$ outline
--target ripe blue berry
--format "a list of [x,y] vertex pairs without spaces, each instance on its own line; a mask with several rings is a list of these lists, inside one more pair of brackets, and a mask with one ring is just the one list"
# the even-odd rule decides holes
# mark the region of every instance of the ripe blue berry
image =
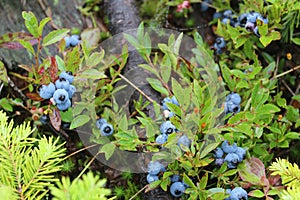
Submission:
[[182,144],[183,145],[187,147],[190,147],[191,143],[191,141],[186,135],[182,135],[179,139],[177,143],[180,148]]
[[255,27],[255,24],[251,22],[247,22],[245,25],[245,28],[249,31],[253,31]]
[[215,149],[214,157],[217,158],[222,158],[224,154],[223,150],[219,147]]
[[260,37],[260,32],[259,34],[258,26],[257,26],[253,29],[253,33],[258,37]]
[[250,12],[247,17],[247,22],[250,22],[255,24],[256,23],[256,19],[259,17],[261,17],[261,15],[259,13],[255,12]]
[[239,158],[239,162],[242,162],[246,155],[246,150],[245,149],[241,147],[237,147],[237,149],[235,153],[237,154]]
[[72,35],[70,38],[70,45],[74,47],[75,46],[80,42],[79,40],[79,36],[77,35]]
[[180,176],[176,174],[174,176],[173,174],[170,178],[170,179],[172,183],[177,182],[181,181],[180,180]]
[[70,38],[71,37],[67,36],[64,38],[66,45],[65,47],[68,48],[70,47]]
[[148,165],[147,172],[152,175],[156,175],[160,172],[163,171],[164,167],[159,161],[151,161]]
[[62,104],[68,101],[69,100],[69,96],[67,91],[64,89],[58,89],[54,92],[53,97],[53,98],[56,104]]
[[226,104],[227,108],[226,106],[227,111],[231,113],[235,113],[235,114],[239,112],[240,112],[240,105],[237,105],[232,102],[233,101],[228,101],[230,102],[226,102],[227,106]]
[[218,158],[215,160],[215,164],[219,166],[220,166],[224,163],[224,159],[222,158]]
[[69,81],[69,83],[72,83],[74,79],[74,75],[73,77],[72,72],[67,71],[69,72],[67,72],[66,71],[62,72],[59,76],[59,78],[64,78],[64,79]]
[[224,162],[228,162],[227,163],[228,168],[235,168],[239,161],[239,158],[237,154],[235,153],[229,153],[225,156],[224,161]]
[[74,85],[70,85],[67,91],[69,95],[69,98],[73,98],[72,97],[76,91],[76,87]]
[[185,187],[183,183],[181,182],[175,182],[171,185],[170,189],[170,193],[175,197],[179,197],[182,196],[185,190]]
[[[226,193],[230,195],[231,195],[231,189],[226,189]],[[224,199],[225,200],[231,200],[230,196]]]
[[209,7],[208,4],[212,3],[211,2],[211,0],[204,0],[205,3],[201,3],[201,8],[199,9],[203,12],[207,11]]
[[231,17],[233,14],[234,13],[230,10],[225,10],[223,13],[224,18],[231,18]]
[[226,42],[224,38],[220,37],[219,36],[216,40],[217,47],[221,48],[221,49],[225,47],[226,46]]
[[104,123],[100,128],[100,133],[104,136],[109,136],[113,134],[114,130],[113,126],[112,125],[108,123]]
[[169,121],[165,121],[162,125],[161,123],[160,130],[160,132],[163,134],[170,134],[176,131],[176,127]]
[[149,184],[160,179],[158,177],[157,175],[153,175],[149,174],[147,176],[147,181]]
[[166,141],[167,143],[168,135],[164,134],[160,134],[162,135],[157,136],[156,141],[156,143],[160,144],[164,144]]
[[55,85],[52,83],[51,83],[47,85],[42,85],[40,89],[39,88],[39,93],[40,97],[42,97],[44,99],[50,99],[53,95],[55,91]]
[[222,150],[226,153],[232,153],[236,152],[237,148],[237,144],[235,143],[232,145],[229,144],[227,140],[225,140],[224,142],[223,140],[222,146],[221,144]]
[[167,103],[172,103],[172,99],[169,97],[165,97],[167,98],[164,98],[162,102],[163,110],[169,110],[169,109],[166,103],[169,102]]
[[213,15],[213,19],[218,19],[222,17],[222,13],[218,12],[215,12]]
[[59,78],[59,79],[55,81],[55,85],[57,89],[63,89],[68,90],[70,85],[69,81],[64,78]]
[[[235,93],[232,93],[227,96],[228,97],[228,101],[232,101],[233,103],[237,105],[241,103],[241,98],[239,94]],[[226,99],[227,101],[227,98]]]
[[238,20],[239,26],[244,27],[245,27],[246,23],[247,23],[247,19],[248,13],[245,13],[241,14],[238,18]]
[[97,120],[96,123],[97,128],[100,129],[102,125],[107,123],[107,120],[103,118],[101,118]]
[[178,106],[180,106],[179,102],[178,101],[174,95],[171,100],[172,103]]
[[63,111],[68,110],[68,109],[71,105],[71,103],[70,99],[67,99],[67,101],[63,103],[59,103],[56,105],[59,110]]
[[233,189],[230,193],[230,199],[233,200],[242,200],[240,199],[246,200],[248,199],[248,195],[246,191],[242,188],[241,187],[237,187]]

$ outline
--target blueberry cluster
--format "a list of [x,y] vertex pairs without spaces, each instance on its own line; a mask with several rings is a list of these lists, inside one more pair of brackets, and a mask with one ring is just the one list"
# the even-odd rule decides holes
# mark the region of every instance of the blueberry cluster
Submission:
[[101,118],[96,121],[96,126],[100,131],[100,133],[104,136],[109,136],[113,134],[114,130],[113,126],[107,122],[107,120],[103,118]]
[[230,145],[229,142],[226,140],[222,143],[221,148],[219,147],[215,150],[214,157],[216,158],[215,163],[217,165],[221,165],[225,162],[227,162],[227,167],[233,169],[231,168],[236,168],[238,163],[242,162],[246,154],[246,150],[244,148],[240,147],[238,147],[236,143]]
[[173,98],[168,97],[164,98],[162,102],[162,105],[163,111],[165,118],[170,118],[174,116],[175,114],[172,112],[170,112],[170,108],[169,110],[167,103],[171,103],[176,105],[179,106],[180,106],[180,105],[175,96],[171,97]]
[[246,192],[243,188],[239,187],[237,187],[231,190],[232,189],[226,189],[226,193],[230,194],[230,196],[224,200],[242,200],[240,199],[247,200],[248,198],[247,190]]
[[240,108],[241,98],[239,94],[235,93],[230,93],[232,94],[227,95],[225,104],[224,105],[224,111],[226,114],[230,113],[234,113],[235,114],[239,112],[240,112]]
[[79,36],[80,35],[73,35],[69,36],[66,36],[64,39],[66,44],[66,48],[73,47],[77,46],[80,41]]
[[260,13],[254,12],[244,13],[240,15],[239,16],[235,14],[230,10],[226,10],[222,13],[220,13],[218,12],[214,14],[214,18],[220,18],[223,24],[227,24],[228,22],[231,26],[235,27],[239,27],[238,26],[248,29],[247,30],[252,32],[259,37],[260,37],[260,35],[258,31],[257,20],[260,20],[262,23],[267,24],[268,24],[268,19],[267,17],[263,17]]
[[226,42],[224,38],[222,37],[218,37],[215,42],[213,46],[214,49],[216,54],[221,54],[222,52],[222,48],[223,50],[226,46]]
[[200,10],[203,12],[207,11],[209,7],[209,6],[207,5],[212,3],[212,0],[204,0],[204,1],[200,3]]
[[68,109],[71,105],[71,100],[70,100],[76,91],[76,87],[70,84],[74,81],[74,77],[71,72],[63,72],[59,75],[59,79],[55,81],[55,83],[50,82],[48,85],[42,85],[39,90],[39,94],[41,98],[48,99],[52,99],[53,97],[53,102],[57,107],[59,110],[64,111]]
[[[165,166],[158,161],[152,161],[148,164],[147,173],[148,171],[147,178],[147,182],[150,183],[159,180],[159,173],[164,172],[166,171]],[[172,184],[171,184],[170,188],[170,192],[174,197],[178,197],[182,196],[187,186],[184,182],[180,181],[180,179],[179,175],[172,175],[170,178]]]

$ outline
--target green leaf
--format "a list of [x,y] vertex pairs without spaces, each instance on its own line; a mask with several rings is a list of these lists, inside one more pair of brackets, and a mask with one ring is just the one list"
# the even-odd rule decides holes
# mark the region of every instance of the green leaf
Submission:
[[299,139],[300,134],[296,132],[288,132],[285,136],[286,138],[291,139]]
[[70,127],[70,129],[73,129],[81,126],[87,123],[90,119],[90,117],[86,115],[80,115],[76,117],[72,120]]
[[73,116],[72,109],[68,109],[68,110],[64,112],[60,112],[61,120],[65,122],[69,122],[68,123],[72,122],[73,118]]
[[286,118],[290,121],[292,122],[296,122],[299,118],[299,109],[293,108],[295,107],[288,105],[290,106],[287,106]]
[[99,79],[106,78],[106,76],[103,71],[99,71],[95,69],[88,69],[79,74],[78,75],[77,77],[80,78],[95,79]]
[[33,12],[29,11],[30,12],[23,11],[22,13],[22,17],[23,17],[25,21],[25,25],[29,32],[36,38],[37,38],[41,35],[39,35],[38,26],[38,22],[36,17]]
[[3,62],[1,60],[0,63],[0,80],[4,82],[4,83],[8,83],[8,78],[6,69]]
[[38,29],[38,33],[41,37],[42,35],[42,34],[44,27],[51,19],[52,18],[47,17],[45,18],[41,21],[40,21]]
[[113,143],[108,143],[104,145],[103,145],[100,151],[100,152],[105,154],[106,161],[107,160],[109,160],[113,154],[116,147]]
[[57,63],[58,69],[61,71],[66,71],[66,69],[65,64],[63,60],[60,56],[56,55],[55,54],[55,59]]
[[193,189],[197,189],[197,188],[191,179],[184,173],[183,175],[183,179],[184,183],[193,188]]
[[181,33],[176,40],[174,44],[174,50],[173,51],[177,57],[179,54],[179,52],[183,36],[183,33]]
[[7,111],[12,112],[13,110],[13,108],[9,102],[7,98],[3,98],[1,99],[0,100],[0,107]]
[[200,189],[203,190],[206,188],[208,180],[208,173],[206,172],[201,179],[199,185],[200,185]]
[[272,104],[266,104],[262,106],[257,112],[260,114],[268,114],[275,113],[281,111],[279,110],[281,109],[276,106]]
[[168,186],[170,183],[171,182],[169,178],[165,178],[167,179],[163,179],[160,185],[162,189],[166,192],[168,190]]
[[157,79],[152,78],[148,78],[146,79],[153,89],[161,93],[162,94],[168,95],[169,94],[167,89],[163,87],[161,82]]
[[67,34],[69,31],[69,29],[58,29],[60,30],[56,30],[52,31],[45,36],[43,40],[43,46],[47,46],[57,42],[64,38],[64,37],[68,35]]
[[294,100],[300,101],[300,94],[296,95],[291,98]]
[[23,40],[21,40],[21,39],[17,41],[28,51],[33,55],[35,55],[35,52],[33,48],[31,43],[29,41]]
[[292,38],[291,40],[294,44],[299,45],[300,45],[300,38]]
[[261,191],[257,189],[255,190],[253,190],[248,193],[248,195],[253,197],[260,198],[264,197],[264,193]]
[[123,115],[123,116],[118,123],[118,129],[125,131],[128,129],[128,123],[126,115]]
[[203,158],[209,153],[218,147],[219,143],[213,143],[209,144],[206,146],[204,148],[201,152],[200,155],[201,160]]
[[93,67],[99,64],[102,60],[104,56],[104,51],[100,51],[102,52],[95,52],[91,54],[88,58],[86,62],[86,65],[89,67]]

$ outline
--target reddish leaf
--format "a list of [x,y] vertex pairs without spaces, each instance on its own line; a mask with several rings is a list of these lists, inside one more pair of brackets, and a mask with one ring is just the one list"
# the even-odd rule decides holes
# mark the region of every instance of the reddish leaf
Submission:
[[55,129],[55,130],[59,131],[61,126],[61,121],[62,123],[60,113],[57,108],[56,108],[51,111],[53,112],[49,114],[49,117],[52,125]]
[[43,97],[42,99],[38,93],[26,93],[26,96],[32,100],[35,101],[40,101],[44,100]]
[[13,33],[9,33],[5,34],[0,37],[0,48],[16,49],[20,49],[25,48],[17,41],[21,39],[27,41],[28,41],[32,44],[30,45],[34,45],[38,43],[37,39],[34,38],[31,34],[22,32],[15,32]]
[[269,184],[267,177],[266,179],[265,169],[264,165],[260,159],[253,157],[251,158],[246,160],[240,164],[239,163],[238,169],[239,175],[243,181],[246,181],[254,185],[268,186]]
[[51,64],[49,70],[49,71],[51,82],[55,82],[55,80],[56,80],[58,76],[57,77],[58,71],[58,69],[55,57],[53,56],[51,57],[50,58]]

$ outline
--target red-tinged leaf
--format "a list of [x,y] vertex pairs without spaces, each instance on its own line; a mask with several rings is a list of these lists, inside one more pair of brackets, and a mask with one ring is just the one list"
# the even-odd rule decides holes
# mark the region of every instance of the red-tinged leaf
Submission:
[[38,93],[26,93],[26,96],[32,100],[35,101],[40,101],[44,100],[43,97],[42,99]]
[[59,110],[56,108],[51,111],[53,112],[49,114],[49,117],[52,125],[55,129],[55,130],[59,131],[61,126],[61,118]]
[[58,74],[57,76],[58,72],[58,69],[55,57],[53,56],[50,57],[51,64],[49,70],[49,71],[51,82],[55,82],[56,78],[57,80]]
[[276,176],[272,175],[269,175],[268,180],[270,184],[270,185],[275,186],[280,185],[281,181],[281,179],[280,175],[274,175]]
[[17,49],[22,49],[25,47],[19,43],[18,40],[21,40],[30,42],[31,45],[34,45],[38,43],[37,39],[34,38],[31,34],[22,32],[17,32],[13,33],[9,33],[5,34],[0,37],[0,48]]
[[239,175],[243,181],[249,182],[250,183],[254,185],[268,186],[269,183],[266,177],[264,164],[257,158],[253,157],[249,159],[248,159],[243,162],[239,164],[238,169]]

